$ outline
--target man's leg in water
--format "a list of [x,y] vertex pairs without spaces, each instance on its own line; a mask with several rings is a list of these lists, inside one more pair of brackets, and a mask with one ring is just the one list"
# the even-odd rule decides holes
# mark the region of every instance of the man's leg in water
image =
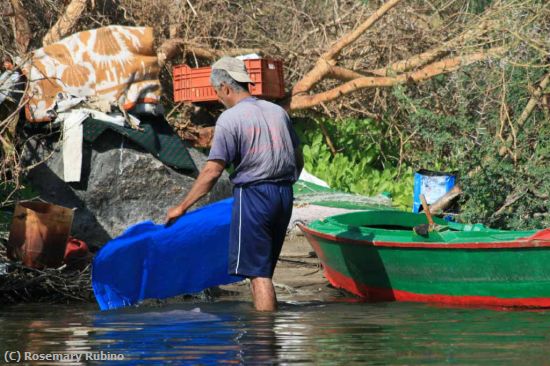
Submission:
[[259,311],[273,311],[277,310],[277,300],[275,291],[273,283],[271,278],[259,277],[252,277],[251,280],[251,290],[255,309]]

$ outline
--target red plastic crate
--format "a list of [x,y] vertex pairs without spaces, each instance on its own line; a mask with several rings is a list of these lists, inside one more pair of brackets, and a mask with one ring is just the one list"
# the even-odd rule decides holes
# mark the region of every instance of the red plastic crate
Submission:
[[[210,83],[210,79],[211,67],[206,67],[192,68],[184,64],[173,67],[173,76],[174,102],[210,102],[218,100],[215,92]],[[251,79],[254,81],[255,85],[249,84],[249,90],[252,95],[268,99],[279,99],[284,97],[285,93],[284,89],[283,66],[281,61],[270,59],[250,59],[244,61],[246,67]]]

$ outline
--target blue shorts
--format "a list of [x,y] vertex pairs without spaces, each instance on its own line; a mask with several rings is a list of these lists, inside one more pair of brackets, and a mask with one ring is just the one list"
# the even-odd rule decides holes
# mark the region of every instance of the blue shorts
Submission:
[[229,250],[228,273],[248,277],[262,277],[271,278],[280,254],[292,212],[293,198],[293,192],[291,183],[265,183],[235,187],[233,192],[234,198],[230,231]]

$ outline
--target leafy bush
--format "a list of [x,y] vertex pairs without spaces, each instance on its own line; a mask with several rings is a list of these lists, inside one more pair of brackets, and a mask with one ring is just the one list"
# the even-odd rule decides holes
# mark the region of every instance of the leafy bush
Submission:
[[[305,166],[307,170],[325,180],[334,188],[366,195],[374,195],[384,192],[390,192],[396,206],[409,210],[412,204],[413,170],[421,168],[439,171],[458,171],[460,184],[463,190],[459,220],[465,222],[480,222],[495,228],[514,229],[532,229],[550,227],[550,113],[540,102],[523,124],[518,126],[517,121],[533,94],[533,90],[548,71],[544,68],[515,65],[543,64],[545,59],[538,59],[527,51],[518,59],[470,66],[452,74],[439,76],[421,85],[395,86],[387,97],[388,103],[398,108],[383,115],[383,122],[366,119],[345,119],[336,121],[327,119],[303,119],[297,125],[304,147]],[[336,154],[332,153],[322,132],[323,127],[336,149]],[[400,145],[394,130],[406,137],[407,143]],[[508,152],[504,156],[499,152],[505,146]],[[508,136],[515,136],[510,143]]]
[[[395,120],[407,134],[416,131],[415,139],[405,147],[406,162],[413,166],[431,167],[435,170],[458,170],[463,191],[460,220],[466,222],[481,222],[489,226],[510,229],[532,229],[550,227],[550,180],[550,124],[549,113],[539,106],[535,108],[523,125],[516,123],[532,95],[532,91],[548,71],[533,67],[518,67],[506,62],[498,64],[474,65],[454,74],[432,80],[422,87],[397,87],[391,90],[401,108],[395,115]],[[507,147],[507,153],[503,155],[498,151]],[[516,136],[511,142],[506,140],[508,136]]]
[[[412,205],[413,171],[411,167],[403,167],[399,168],[388,164],[383,157],[396,149],[385,136],[387,127],[382,123],[367,119],[349,119],[338,121],[326,119],[301,119],[297,125],[297,131],[302,141],[305,166],[306,170],[324,180],[333,188],[349,192],[370,196],[375,196],[385,192],[391,195],[395,206],[404,209],[410,209]],[[336,154],[332,153],[319,125],[326,129],[328,135],[336,150]],[[317,128],[310,128],[315,124]]]

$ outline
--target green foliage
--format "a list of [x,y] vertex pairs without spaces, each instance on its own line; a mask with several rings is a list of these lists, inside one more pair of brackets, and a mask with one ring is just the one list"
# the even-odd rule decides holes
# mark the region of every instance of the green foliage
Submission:
[[[347,119],[336,121],[323,119],[302,121],[298,124],[302,140],[307,170],[325,180],[334,188],[370,196],[389,191],[396,206],[407,209],[412,205],[413,171],[420,168],[438,171],[458,171],[459,183],[464,193],[461,198],[459,220],[471,223],[479,222],[491,227],[507,229],[533,229],[550,227],[550,111],[539,103],[523,124],[517,123],[533,93],[534,89],[548,72],[548,67],[530,67],[524,65],[542,65],[548,62],[534,50],[522,45],[520,50],[507,59],[471,65],[451,74],[440,75],[424,83],[392,87],[384,102],[393,107],[382,113],[383,121],[364,119]],[[337,151],[333,156],[320,127],[326,131]],[[508,150],[504,156],[498,152],[504,147]]]
[[[405,147],[404,155],[409,164],[435,170],[458,170],[464,195],[462,199],[459,219],[465,222],[481,222],[489,226],[510,229],[527,229],[549,227],[550,196],[550,123],[548,112],[539,107],[535,109],[523,126],[518,126],[517,121],[532,95],[531,86],[539,83],[545,73],[544,69],[520,67],[505,65],[489,68],[485,65],[474,65],[442,79],[430,81],[429,93],[420,89],[397,87],[393,89],[393,95],[401,107],[394,123],[400,123],[406,133],[417,131],[413,142]],[[499,151],[505,145],[510,153],[500,156]],[[505,142],[508,136],[516,135],[513,143]]]
[[[382,160],[383,150],[386,155],[396,149],[386,137],[387,127],[382,123],[367,119],[349,119],[338,121],[323,119],[317,120],[302,120],[297,125],[297,130],[302,142],[305,165],[306,170],[324,180],[333,188],[349,192],[370,196],[374,196],[386,192],[391,195],[394,205],[403,209],[410,209],[412,205],[413,171],[410,167],[397,168],[386,163]],[[321,131],[320,124],[325,128],[337,150],[336,154],[332,154],[324,136]]]
[[467,0],[465,5],[466,11],[471,13],[478,14],[482,13],[485,9],[493,3],[493,0]]

